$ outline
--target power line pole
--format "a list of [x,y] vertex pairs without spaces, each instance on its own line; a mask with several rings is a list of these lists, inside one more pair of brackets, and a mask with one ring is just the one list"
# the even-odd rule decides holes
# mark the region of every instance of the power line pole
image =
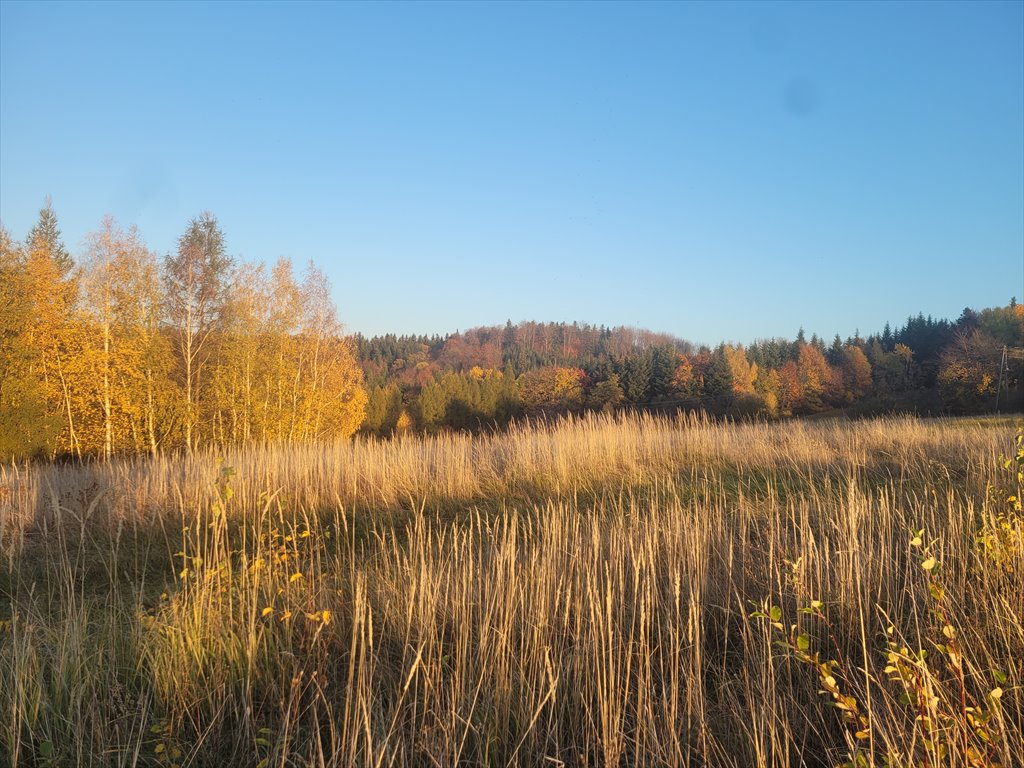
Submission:
[[999,414],[999,407],[1000,399],[1004,378],[1008,378],[1007,345],[1004,344],[999,369],[999,378],[997,386],[995,409],[996,414]]
[[[1021,387],[1020,382],[1024,380],[1024,347],[1009,348],[1008,345],[1004,345],[1001,358],[995,408],[999,414],[999,406],[1002,400],[1002,393],[1005,388],[1007,395],[1007,402],[1010,402],[1010,392],[1011,380],[1017,379],[1017,388]],[[1009,360],[1015,360],[1014,369],[1010,368]]]

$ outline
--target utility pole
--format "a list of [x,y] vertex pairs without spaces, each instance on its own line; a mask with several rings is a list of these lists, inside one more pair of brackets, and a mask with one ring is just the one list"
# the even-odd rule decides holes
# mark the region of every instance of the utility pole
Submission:
[[1015,362],[1015,368],[1019,367],[1016,372],[1016,378],[1019,383],[1024,372],[1024,348],[1010,348],[1004,344],[1002,351],[997,389],[995,409],[998,415],[1004,387],[1009,400],[1010,383],[1013,378],[1009,362],[1012,358]]
[[1009,371],[1007,357],[1007,345],[1004,344],[999,369],[999,377],[997,387],[995,410],[996,414],[999,414],[999,405],[1004,379],[1008,379]]

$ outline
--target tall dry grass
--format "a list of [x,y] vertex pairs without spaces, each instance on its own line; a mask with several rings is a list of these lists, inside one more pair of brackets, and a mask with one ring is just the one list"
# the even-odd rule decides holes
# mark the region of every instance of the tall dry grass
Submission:
[[[368,441],[321,447],[274,447],[93,465],[6,468],[0,476],[0,524],[5,562],[0,589],[0,753],[13,765],[455,766],[460,765],[744,766],[835,765],[859,755],[870,765],[967,765],[977,754],[989,764],[1024,765],[1020,680],[1024,656],[1024,551],[1010,547],[996,557],[978,538],[998,524],[1002,501],[989,490],[1016,482],[998,460],[1012,451],[1013,422],[888,419],[877,421],[722,425],[696,418],[596,417],[519,428],[506,435]],[[821,660],[841,658],[843,690],[871,720],[870,734],[857,738],[820,688],[818,671],[779,645],[779,629],[751,613],[771,606],[806,634]],[[887,642],[895,636],[910,649],[931,651],[920,672],[952,745],[939,759],[922,741],[930,733],[885,670]],[[962,706],[968,699],[986,711],[990,743],[974,754],[956,747],[978,737]],[[954,627],[963,658],[960,676],[935,649],[946,625]],[[922,527],[939,567],[923,570],[909,539]],[[829,624],[797,611],[818,600]],[[928,587],[937,578],[944,588],[941,617]]]

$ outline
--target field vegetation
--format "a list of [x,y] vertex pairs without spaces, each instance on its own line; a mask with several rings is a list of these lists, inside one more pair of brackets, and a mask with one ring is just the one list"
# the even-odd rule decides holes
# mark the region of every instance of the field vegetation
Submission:
[[0,761],[15,766],[742,766],[831,765],[956,766],[1023,765],[1024,551],[1015,422],[1005,419],[719,423],[694,415],[674,417],[592,415],[517,426],[501,434],[356,439],[327,445],[260,446],[89,463],[5,465],[0,472]]

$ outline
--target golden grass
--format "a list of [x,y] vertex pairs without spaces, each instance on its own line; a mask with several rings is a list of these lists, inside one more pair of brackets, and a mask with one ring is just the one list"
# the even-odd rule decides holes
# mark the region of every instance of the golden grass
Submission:
[[[966,766],[964,695],[992,710],[987,764],[1024,765],[1020,680],[1024,667],[1024,551],[1009,549],[998,560],[977,541],[1000,512],[988,489],[1017,482],[998,461],[1013,450],[1012,421],[910,420],[723,425],[696,418],[592,417],[518,428],[507,434],[263,448],[82,466],[8,467],[0,471],[0,534],[5,562],[0,584],[0,759],[17,765],[422,766],[484,765],[721,766],[837,765],[860,753],[871,764]],[[777,645],[779,630],[750,613],[772,604],[807,634],[822,660],[842,657],[844,690],[871,719],[870,737],[858,739],[822,694],[816,670]],[[939,763],[923,744],[925,727],[885,672],[887,636],[932,653],[923,670],[953,744]],[[934,649],[947,622],[955,628],[965,670],[959,678]],[[923,527],[940,566],[924,571],[908,540]],[[819,599],[832,629],[796,610]],[[941,618],[927,589],[934,572],[945,590]],[[1007,675],[993,704],[994,671]]]

